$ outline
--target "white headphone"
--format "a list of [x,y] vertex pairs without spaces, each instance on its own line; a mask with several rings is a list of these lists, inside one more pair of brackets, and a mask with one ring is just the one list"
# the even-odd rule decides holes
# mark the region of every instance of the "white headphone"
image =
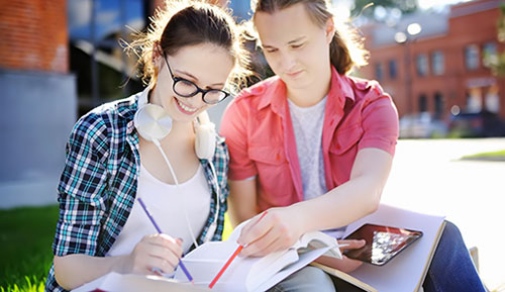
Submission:
[[[154,143],[160,151],[171,172],[172,176],[177,187],[179,186],[177,178],[168,158],[161,147],[160,140],[167,136],[170,132],[172,127],[172,120],[163,107],[153,104],[147,102],[147,90],[142,93],[139,99],[139,107],[134,117],[134,124],[138,134],[145,139]],[[221,196],[217,179],[217,175],[212,162],[216,146],[216,137],[215,126],[210,120],[207,112],[204,111],[198,115],[197,119],[194,123],[195,135],[195,151],[198,158],[208,160],[214,175],[214,181],[216,188],[217,195],[216,202],[216,209],[214,219],[206,234],[204,241],[209,241],[214,234],[217,227],[217,223],[220,206],[220,202]],[[188,213],[185,212],[189,230],[195,246],[198,246],[194,233],[189,223]]]
[[[139,134],[145,139],[149,141],[159,141],[165,137],[170,133],[172,126],[172,119],[162,107],[154,104],[147,103],[139,107],[134,118],[134,124]],[[216,143],[216,138],[215,125],[211,123],[207,112],[203,111],[198,117],[194,124],[195,134],[196,132],[195,145],[195,151],[198,157],[197,158],[210,160],[214,155]]]

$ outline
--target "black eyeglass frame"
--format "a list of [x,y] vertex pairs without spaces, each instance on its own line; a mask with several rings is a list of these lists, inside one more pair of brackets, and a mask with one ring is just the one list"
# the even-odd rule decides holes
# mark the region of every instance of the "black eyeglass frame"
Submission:
[[[172,88],[175,93],[180,96],[186,98],[190,98],[196,95],[201,92],[202,94],[202,99],[206,104],[210,104],[212,105],[217,104],[221,102],[231,95],[229,92],[223,90],[213,89],[208,89],[208,90],[200,88],[198,85],[191,81],[183,78],[174,76],[174,75],[168,62],[168,59],[166,53],[164,53],[164,59],[168,69],[173,81],[173,85]],[[194,86],[195,90],[193,93],[187,94],[182,94],[176,90],[176,86],[178,82],[183,82]],[[223,97],[218,100],[211,100],[209,101],[205,99],[206,94],[210,92],[219,92],[223,94]]]

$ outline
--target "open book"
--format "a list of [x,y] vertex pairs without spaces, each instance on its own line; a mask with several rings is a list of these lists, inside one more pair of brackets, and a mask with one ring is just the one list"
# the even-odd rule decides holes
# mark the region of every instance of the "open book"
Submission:
[[313,264],[324,270],[328,273],[349,283],[365,291],[391,291],[416,292],[420,290],[445,225],[445,217],[437,215],[419,213],[413,211],[387,205],[381,204],[377,211],[354,222],[347,227],[344,238],[365,223],[371,223],[383,225],[418,230],[423,231],[423,236],[399,254],[389,262],[382,266],[378,266],[364,263],[356,270],[350,273],[345,273],[341,271],[331,268],[332,259],[325,259]]
[[183,257],[182,261],[194,280],[194,284],[189,283],[182,269],[178,268],[173,279],[154,276],[124,275],[111,273],[73,290],[73,292],[104,291],[111,292],[116,291],[127,292],[148,291],[153,292],[172,291],[265,291],[295,272],[308,265],[313,261],[323,255],[333,259],[342,259],[341,253],[335,238],[318,231],[304,234],[292,247],[287,250],[276,252],[263,257],[236,257],[231,263],[213,287],[209,290],[208,286],[237,248],[236,240],[240,234],[242,228],[245,222],[236,227],[226,241],[204,243]]
[[[276,252],[263,257],[236,257],[212,289],[218,291],[265,291],[300,269],[306,266],[323,254],[336,260],[342,258],[336,239],[321,232],[315,231],[303,235],[292,247],[287,250]],[[208,286],[228,259],[238,247],[236,241],[244,224],[243,222],[232,232],[228,240],[220,242],[207,242],[186,255],[182,260],[194,279],[196,286]],[[179,268],[176,272],[175,279],[182,281],[187,280],[184,274]]]

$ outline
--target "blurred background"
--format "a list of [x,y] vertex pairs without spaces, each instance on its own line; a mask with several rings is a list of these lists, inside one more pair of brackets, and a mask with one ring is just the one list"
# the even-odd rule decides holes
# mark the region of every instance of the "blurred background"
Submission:
[[[0,87],[3,92],[0,103],[0,210],[21,206],[38,206],[56,203],[56,188],[64,163],[65,145],[72,127],[79,117],[97,105],[136,93],[143,87],[134,68],[136,59],[123,53],[124,44],[130,42],[132,32],[145,30],[150,16],[164,0],[0,0]],[[370,7],[371,0],[334,0],[335,13],[340,21],[350,19],[366,39],[366,46],[370,53],[369,65],[353,72],[358,77],[377,80],[392,97],[399,111],[401,139],[451,139],[505,137],[505,0],[375,0]],[[250,18],[250,5],[248,0],[208,0],[232,10],[237,23]],[[252,44],[247,45],[253,53],[254,67],[262,78],[272,75],[260,51]],[[210,111],[211,119],[219,126],[220,116],[230,98]],[[491,140],[499,149],[505,149],[503,140]]]
[[[78,117],[99,104],[129,95],[143,89],[134,67],[136,59],[123,53],[124,44],[130,42],[132,33],[146,29],[146,25],[155,8],[162,4],[163,0],[53,0],[50,4],[45,1],[25,0],[14,1],[0,0],[0,87],[4,90],[0,101],[0,192],[5,200],[0,200],[0,208],[21,204],[40,204],[49,198],[53,202],[55,185],[62,167],[65,143],[72,126]],[[374,1],[374,5],[364,8],[370,1],[339,0],[334,2],[335,13],[340,20],[350,19],[361,30],[371,55],[368,66],[355,71],[354,75],[379,81],[387,92],[391,94],[400,113],[401,138],[483,137],[505,136],[505,9],[503,0],[446,1],[418,0],[386,0]],[[232,9],[238,23],[250,18],[249,0],[213,0],[218,5],[227,6]],[[271,74],[260,52],[251,43],[249,47],[253,52],[256,69],[263,78]],[[211,110],[211,118],[219,125],[220,114],[226,102]]]

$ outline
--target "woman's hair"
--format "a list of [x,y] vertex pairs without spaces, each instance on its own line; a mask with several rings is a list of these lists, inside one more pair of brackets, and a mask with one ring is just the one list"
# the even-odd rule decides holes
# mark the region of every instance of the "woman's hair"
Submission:
[[165,5],[163,9],[158,8],[151,19],[151,23],[146,33],[139,33],[136,38],[127,48],[139,56],[139,67],[143,83],[153,87],[157,80],[157,73],[153,61],[156,54],[162,54],[173,55],[186,46],[191,46],[206,43],[210,43],[226,49],[234,61],[234,67],[229,78],[230,84],[239,88],[246,82],[246,78],[250,73],[248,69],[249,63],[249,52],[243,48],[243,40],[229,10],[205,2],[201,0],[165,0]]
[[355,67],[363,66],[367,64],[368,52],[364,47],[364,38],[360,36],[358,32],[350,23],[338,22],[331,11],[329,0],[251,0],[251,8],[254,13],[258,12],[273,13],[299,3],[303,4],[313,22],[320,27],[325,27],[327,21],[333,17],[335,25],[335,33],[330,44],[330,60],[332,64],[340,74],[347,74]]

